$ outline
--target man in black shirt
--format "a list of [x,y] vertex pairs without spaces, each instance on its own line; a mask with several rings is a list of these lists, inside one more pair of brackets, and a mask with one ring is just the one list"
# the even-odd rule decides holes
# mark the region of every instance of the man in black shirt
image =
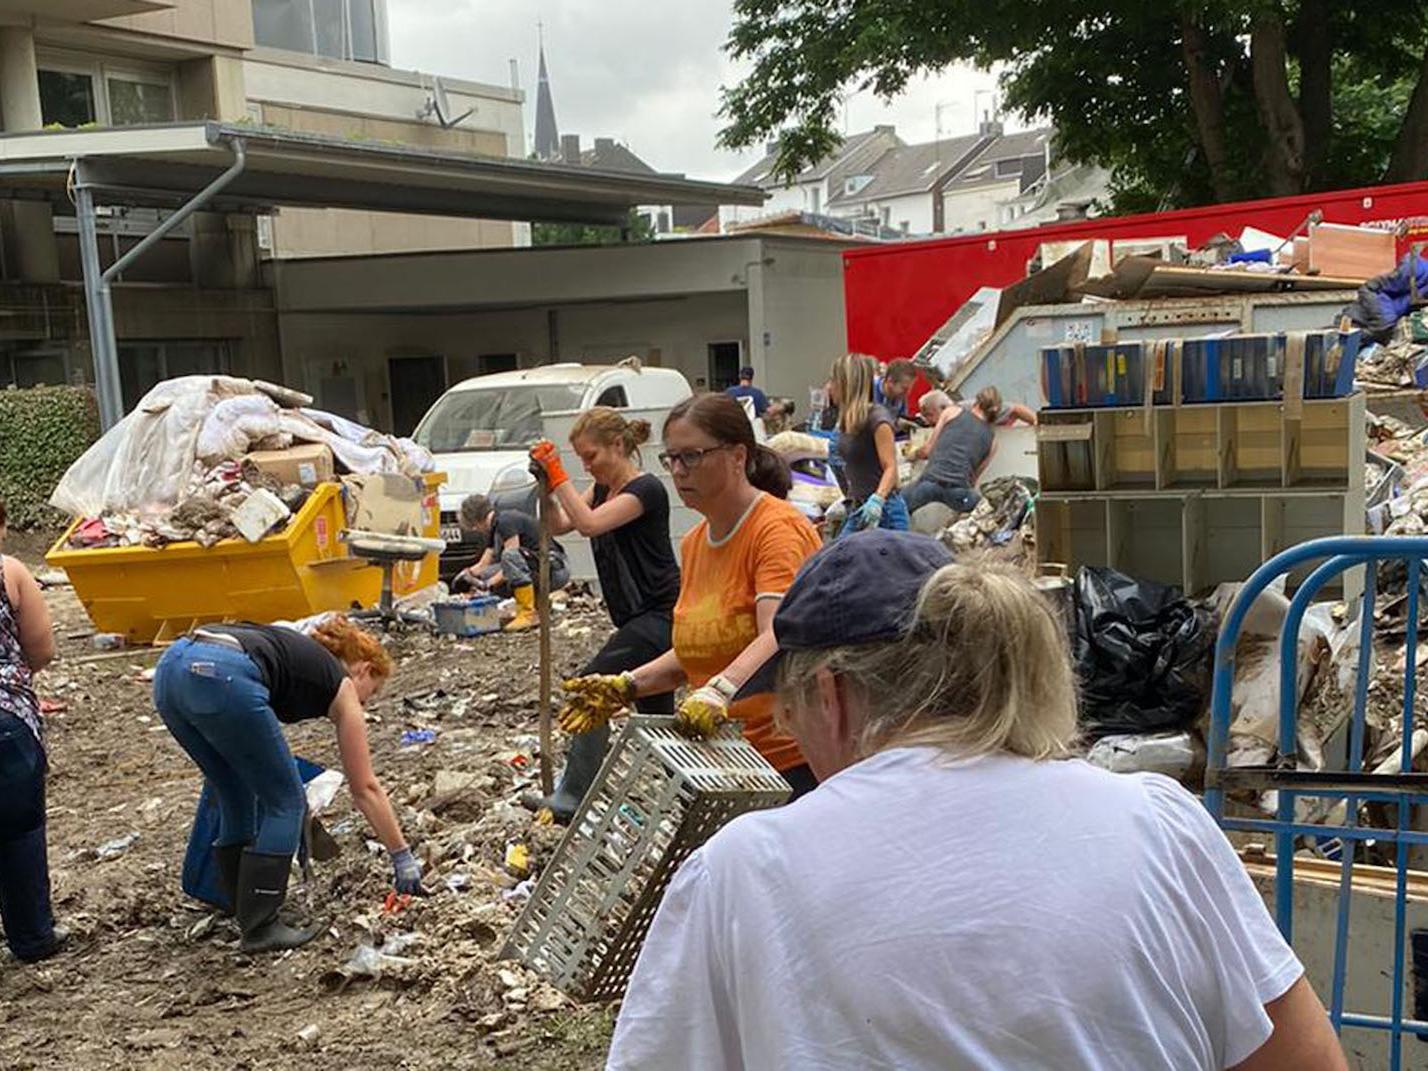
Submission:
[[[452,590],[487,590],[497,594],[511,594],[518,606],[517,616],[505,626],[507,631],[523,631],[538,624],[534,598],[534,584],[539,574],[539,525],[529,514],[513,509],[495,510],[485,495],[471,495],[460,506],[460,522],[466,529],[484,534],[489,542],[480,559],[453,579]],[[570,579],[564,549],[553,540],[550,546],[550,574],[552,590],[560,590]]]

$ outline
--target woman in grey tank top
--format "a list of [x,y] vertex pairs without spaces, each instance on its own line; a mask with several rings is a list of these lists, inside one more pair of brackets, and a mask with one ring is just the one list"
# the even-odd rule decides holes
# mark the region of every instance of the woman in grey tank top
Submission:
[[[973,406],[966,408],[948,402],[939,417],[932,437],[922,448],[927,464],[921,476],[905,489],[904,495],[910,515],[931,502],[940,502],[959,512],[969,512],[981,500],[975,486],[995,450],[995,426],[1003,415],[1000,393],[993,386],[980,392]],[[1022,406],[1012,407],[1012,416],[1034,423],[1036,416]]]

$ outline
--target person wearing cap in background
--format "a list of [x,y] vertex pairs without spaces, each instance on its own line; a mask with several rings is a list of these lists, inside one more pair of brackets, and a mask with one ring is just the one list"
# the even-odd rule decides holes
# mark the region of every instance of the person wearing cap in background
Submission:
[[768,407],[768,399],[764,392],[759,388],[753,385],[754,369],[748,365],[739,369],[739,384],[726,388],[724,393],[737,400],[746,397],[752,399],[755,417],[763,417]]
[[792,477],[782,457],[757,442],[742,405],[724,395],[711,393],[687,398],[672,409],[663,427],[664,449],[659,456],[684,504],[704,516],[681,540],[680,590],[673,612],[671,650],[627,672],[583,675],[563,682],[567,700],[559,721],[566,732],[589,733],[644,697],[665,693],[687,684],[690,690],[676,707],[676,728],[692,737],[706,738],[729,718],[738,721],[745,737],[793,788],[795,795],[812,790],[817,782],[793,739],[775,727],[772,695],[756,695],[735,703],[734,694],[774,648],[770,624],[776,607],[802,565],[820,545],[813,526],[787,499]]
[[1345,1059],[1322,1006],[1228,841],[1199,802],[1176,782],[1157,774],[1113,774],[1071,757],[1077,733],[1074,678],[1062,627],[1051,605],[1014,564],[990,559],[955,564],[941,543],[919,534],[871,530],[832,544],[810,560],[789,589],[773,621],[776,650],[739,693],[776,686],[783,717],[822,783],[797,803],[737,817],[685,861],[665,893],[623,999],[607,1067],[622,1070],[679,1068],[1120,1069],[1344,1071]]

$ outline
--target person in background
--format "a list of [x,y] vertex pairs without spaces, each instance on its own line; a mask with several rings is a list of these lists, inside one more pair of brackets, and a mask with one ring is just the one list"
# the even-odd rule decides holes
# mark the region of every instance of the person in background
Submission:
[[801,566],[819,545],[818,535],[805,517],[785,500],[791,485],[790,469],[776,453],[755,443],[752,427],[739,403],[722,394],[706,394],[687,399],[673,408],[664,424],[664,451],[659,455],[684,503],[704,517],[681,542],[681,588],[673,614],[672,648],[657,658],[622,674],[583,676],[564,682],[567,698],[560,724],[569,732],[588,732],[642,697],[667,693],[686,683],[691,689],[676,710],[677,726],[691,736],[706,737],[729,717],[740,721],[744,737],[783,775],[797,797],[817,784],[793,740],[775,728],[772,696],[757,696],[735,703],[732,697],[773,644],[770,626],[776,606]]
[[[389,854],[398,893],[421,893],[421,868],[403,836],[396,814],[373,771],[363,707],[383,686],[395,666],[378,639],[339,616],[320,625],[311,636],[279,625],[212,624],[178,640],[161,657],[154,676],[153,698],[164,725],[205,776],[219,804],[220,830],[213,847],[219,878],[239,924],[243,951],[275,951],[303,945],[319,931],[294,929],[279,920],[293,858],[300,844],[306,805],[303,785],[280,725],[324,717],[332,722],[351,797]],[[263,806],[259,821],[255,801]]]
[[975,488],[995,452],[995,426],[1021,419],[1035,425],[1036,414],[1019,405],[1004,408],[996,387],[988,387],[979,392],[972,407],[965,407],[952,402],[943,391],[931,391],[920,400],[920,413],[933,425],[933,433],[917,451],[916,457],[928,459],[924,470],[906,489],[904,495],[910,515],[931,502],[940,502],[959,512],[969,512],[981,498]]
[[[532,460],[544,471],[553,515],[553,534],[576,531],[590,539],[603,599],[616,631],[582,670],[581,675],[617,674],[637,668],[671,649],[672,611],[679,596],[680,574],[669,533],[670,505],[664,485],[656,476],[641,471],[639,447],[649,440],[651,429],[645,420],[628,420],[616,409],[598,406],[578,416],[570,434],[571,445],[594,484],[583,493],[574,489],[553,442],[541,441],[531,451]],[[526,801],[550,809],[557,822],[570,821],[601,767],[610,735],[607,724],[573,737],[566,755],[566,765],[553,795]],[[673,691],[637,699],[636,708],[644,714],[669,715],[674,713]]]
[[[520,510],[510,509],[496,510],[485,495],[470,495],[460,505],[460,522],[464,529],[482,533],[488,541],[486,549],[478,560],[453,578],[452,591],[487,591],[502,595],[508,592],[518,606],[516,617],[505,625],[505,631],[525,631],[540,623],[535,601],[535,582],[539,575],[539,525],[535,518]],[[552,590],[561,590],[570,580],[564,548],[552,540],[550,547],[550,574]]]
[[908,510],[898,490],[898,465],[894,436],[895,420],[886,408],[872,402],[871,378],[868,359],[850,353],[834,363],[830,380],[830,397],[839,408],[837,450],[842,460],[849,503],[847,517],[840,535],[868,528],[908,529],[909,524]]
[[907,399],[916,379],[917,369],[911,360],[899,357],[888,364],[886,372],[874,379],[873,390],[873,403],[885,408],[896,421],[907,419]]
[[767,397],[761,389],[753,385],[754,369],[748,365],[739,370],[739,380],[737,385],[726,388],[725,394],[733,398],[738,399],[746,397],[752,399],[755,417],[764,417],[769,404]]
[[[54,955],[64,945],[65,935],[56,929],[52,912],[47,857],[45,783],[47,764],[42,720],[33,677],[53,660],[56,648],[51,617],[39,587],[29,570],[14,557],[0,555],[0,917],[9,949],[19,961],[33,963]],[[8,510],[0,498],[0,545],[6,533]]]
[[770,437],[790,429],[793,425],[793,417],[795,410],[795,404],[791,399],[783,398],[774,398],[770,400],[763,417],[766,436]]
[[1162,774],[1112,774],[1075,758],[1077,691],[1062,624],[1052,606],[1017,566],[992,559],[956,563],[938,541],[918,534],[875,531],[831,544],[801,571],[774,618],[775,652],[739,694],[776,686],[780,712],[823,784],[794,805],[742,815],[684,860],[659,905],[622,1003],[607,1066],[618,1071],[677,1068],[897,1068],[906,1071],[1097,1071],[1114,1068],[1189,1071],[1346,1071],[1344,1055],[1325,1011],[1232,847],[1197,798]]

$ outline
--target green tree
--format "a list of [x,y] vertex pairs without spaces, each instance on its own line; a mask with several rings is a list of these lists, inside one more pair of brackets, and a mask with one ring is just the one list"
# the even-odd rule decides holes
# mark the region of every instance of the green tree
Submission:
[[576,223],[535,223],[532,227],[532,245],[537,246],[611,245],[615,244],[648,242],[654,240],[654,232],[647,218],[630,209],[626,227],[589,225]]
[[870,89],[887,100],[903,91],[911,78],[961,61],[1000,69],[1004,102],[1013,112],[1055,124],[1061,156],[1110,169],[1118,209],[1139,209],[1240,199],[1428,177],[1428,5],[1416,3],[1375,9],[1325,0],[1207,0],[1161,4],[1124,0],[1088,4],[1053,0],[735,0],[735,23],[726,49],[752,66],[746,79],[723,92],[721,144],[738,149],[776,138],[779,172],[788,177],[834,150],[840,99],[849,90]]

